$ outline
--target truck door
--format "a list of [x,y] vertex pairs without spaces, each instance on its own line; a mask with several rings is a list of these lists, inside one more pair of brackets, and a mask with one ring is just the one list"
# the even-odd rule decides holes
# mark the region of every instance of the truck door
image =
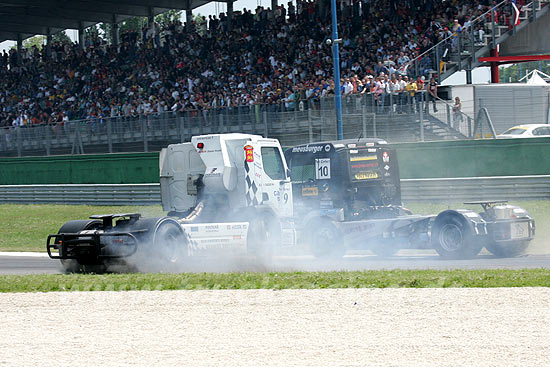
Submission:
[[292,187],[290,178],[287,174],[288,170],[283,153],[279,145],[275,143],[262,143],[260,147],[261,159],[263,168],[262,183],[264,204],[271,206],[278,215],[284,217],[289,217],[293,215],[293,210]]
[[163,210],[175,212],[184,212],[193,207],[196,203],[197,194],[196,187],[193,182],[199,175],[204,173],[205,167],[200,157],[191,143],[184,143],[170,145],[166,148],[162,149],[159,161],[161,195]]

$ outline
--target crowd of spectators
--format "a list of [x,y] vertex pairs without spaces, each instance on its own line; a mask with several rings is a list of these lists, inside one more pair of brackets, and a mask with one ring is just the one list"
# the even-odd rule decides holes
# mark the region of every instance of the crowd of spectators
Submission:
[[[101,120],[108,117],[134,117],[141,114],[152,115],[168,112],[231,110],[240,106],[273,105],[280,109],[296,109],[301,102],[334,94],[332,51],[325,41],[331,37],[330,0],[299,0],[273,10],[262,8],[235,12],[231,22],[226,15],[203,17],[189,25],[178,21],[160,25],[156,23],[135,31],[129,30],[121,33],[119,46],[115,46],[98,35],[86,39],[84,47],[70,41],[52,44],[50,56],[36,47],[18,52],[14,49],[0,55],[0,126],[29,126],[37,124],[60,124],[65,121],[83,119]],[[342,94],[373,93],[381,108],[388,104],[382,100],[389,95],[414,95],[412,82],[403,84],[404,79],[412,78],[408,62],[453,33],[458,25],[467,25],[469,19],[483,13],[494,3],[483,0],[464,1],[420,0],[348,0],[340,3],[339,23]],[[415,84],[418,91],[425,80],[419,78]]]

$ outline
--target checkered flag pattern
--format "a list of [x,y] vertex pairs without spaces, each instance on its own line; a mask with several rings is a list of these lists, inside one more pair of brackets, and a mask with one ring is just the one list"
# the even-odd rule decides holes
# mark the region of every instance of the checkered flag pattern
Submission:
[[244,167],[245,169],[245,177],[246,191],[245,193],[247,202],[247,206],[253,206],[258,205],[262,203],[262,198],[257,185],[255,181],[255,176],[253,171],[253,167],[250,165],[254,163],[245,161]]

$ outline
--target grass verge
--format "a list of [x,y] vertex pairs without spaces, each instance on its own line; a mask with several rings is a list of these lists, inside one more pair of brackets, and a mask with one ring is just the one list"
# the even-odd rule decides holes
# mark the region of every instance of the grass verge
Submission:
[[406,270],[347,272],[295,272],[273,273],[216,273],[147,274],[69,275],[8,275],[0,276],[0,292],[44,292],[67,291],[117,291],[140,290],[196,290],[239,289],[314,289],[337,288],[401,288],[494,287],[550,287],[550,269],[526,269],[520,270]]
[[77,219],[85,219],[94,214],[139,212],[146,216],[160,216],[164,215],[160,206],[97,206],[75,205],[21,205],[5,204],[0,206],[0,251],[34,251],[45,252],[45,244],[48,235],[57,233],[60,227],[67,221]]

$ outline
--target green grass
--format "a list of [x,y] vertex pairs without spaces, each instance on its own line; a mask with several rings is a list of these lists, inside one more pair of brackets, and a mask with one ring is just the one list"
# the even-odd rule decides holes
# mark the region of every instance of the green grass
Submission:
[[314,289],[337,288],[411,288],[484,287],[550,287],[550,269],[530,269],[528,270],[451,270],[447,271],[427,270],[358,271],[354,272],[299,272],[277,273],[217,273],[153,274],[63,275],[10,275],[0,276],[0,292],[40,292],[63,291],[113,291],[146,290],[261,289]]
[[92,214],[115,213],[140,212],[146,216],[155,216],[164,215],[160,206],[145,206],[141,207],[133,206],[94,206],[72,205],[14,205],[6,204],[0,206],[0,251],[45,251],[45,246],[47,235],[57,233],[59,229],[65,222],[75,219],[86,219]]
[[[5,204],[0,206],[0,251],[45,251],[45,242],[48,234],[55,234],[65,222],[74,219],[84,219],[93,214],[133,212],[139,212],[146,216],[160,216],[164,215],[160,206],[93,206],[71,205],[15,205]],[[537,224],[537,234],[529,249],[529,252],[540,253],[547,253],[550,249],[547,244],[546,238],[550,238],[550,227],[545,223],[550,223],[550,200],[544,201],[529,201],[513,202],[513,204],[521,206],[528,210],[535,219]],[[444,204],[420,203],[405,203],[407,207],[415,213],[422,214],[435,214],[449,208],[465,207],[462,203]],[[480,208],[472,206],[473,211]]]

